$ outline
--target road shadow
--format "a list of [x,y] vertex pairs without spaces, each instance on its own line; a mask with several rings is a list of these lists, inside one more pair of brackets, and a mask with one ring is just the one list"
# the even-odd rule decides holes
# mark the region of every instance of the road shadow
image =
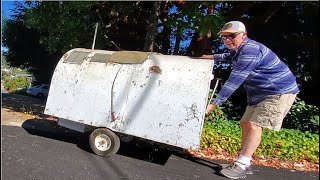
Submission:
[[[135,138],[129,142],[125,142],[121,141],[120,149],[116,154],[120,155],[149,162],[154,163],[161,165],[165,165],[171,155],[174,155],[191,161],[203,165],[207,166],[213,169],[218,175],[219,169],[219,164],[213,162],[198,158],[192,156],[185,153],[182,149],[173,147],[163,144],[139,138]],[[22,128],[23,128],[30,134],[43,137],[65,142],[75,144],[81,149],[90,153],[93,153],[89,145],[88,136],[89,138],[89,133],[83,133],[68,129],[58,125],[56,121],[52,120],[40,119],[28,119],[22,124]]]
[[2,101],[2,107],[9,109],[16,112],[26,112],[31,113],[35,115],[43,115],[44,110],[46,102],[46,99],[40,99],[29,96],[16,94],[12,93],[1,93]]
[[[154,163],[161,165],[165,165],[169,158],[173,155],[208,167],[213,169],[215,174],[220,175],[219,172],[221,169],[221,165],[212,161],[196,157],[193,156],[187,153],[182,149],[159,143],[158,143],[140,138],[135,138],[129,142],[125,142],[121,141],[120,149],[116,154],[120,155],[149,162]],[[89,138],[89,133],[83,133],[68,129],[58,125],[56,121],[52,120],[40,119],[28,119],[22,124],[22,128],[23,128],[30,134],[52,139],[69,143],[76,144],[78,148],[79,148],[90,153],[93,153],[89,145],[88,136]]]
[[203,158],[196,157],[191,155],[187,153],[183,153],[177,152],[178,153],[173,153],[177,156],[181,158],[183,158],[198,164],[209,167],[209,168],[213,169],[214,173],[215,174],[219,176],[225,177],[219,173],[222,168],[222,163],[224,164],[228,164],[228,162],[218,162]]
[[[79,148],[90,153],[93,153],[90,148],[88,139],[90,134],[86,133],[83,133],[68,129],[58,125],[56,121],[52,121],[44,119],[28,119],[22,124],[22,128],[23,128],[30,134],[52,139],[65,142],[70,143],[76,144]],[[170,151],[167,150],[161,147],[159,147],[145,141],[138,139],[128,143],[121,141],[120,148],[117,154],[157,164],[164,165],[167,161],[171,155]]]

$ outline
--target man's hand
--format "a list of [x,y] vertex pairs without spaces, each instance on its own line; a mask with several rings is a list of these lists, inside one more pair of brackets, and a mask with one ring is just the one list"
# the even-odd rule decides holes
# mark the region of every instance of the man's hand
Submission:
[[213,55],[201,55],[203,56],[200,57],[198,58],[209,59],[213,60]]
[[210,115],[212,112],[217,106],[218,105],[213,104],[209,104],[207,107],[206,112],[206,116]]

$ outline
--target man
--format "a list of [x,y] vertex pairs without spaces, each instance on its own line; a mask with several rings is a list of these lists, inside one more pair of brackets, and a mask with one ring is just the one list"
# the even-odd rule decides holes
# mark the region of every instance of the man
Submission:
[[299,90],[296,81],[295,77],[289,69],[286,64],[281,61],[274,52],[262,44],[248,38],[245,26],[242,22],[236,21],[232,21],[225,24],[219,34],[227,48],[232,51],[229,53],[200,56],[201,58],[212,59],[216,61],[235,61],[235,65],[229,77],[217,95],[207,107],[206,114],[210,114],[216,107],[222,105],[239,86],[243,83],[247,96],[247,101],[248,105],[244,114],[240,121],[240,125],[242,130],[242,149],[237,160],[221,170],[221,174],[231,179],[245,178],[250,172],[251,158],[259,145],[261,140],[262,132],[263,128],[273,129],[271,130],[279,131],[282,125],[282,121],[290,109]]

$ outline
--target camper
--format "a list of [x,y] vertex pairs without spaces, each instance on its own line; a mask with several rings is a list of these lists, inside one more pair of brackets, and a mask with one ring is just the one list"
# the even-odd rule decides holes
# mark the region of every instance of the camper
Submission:
[[128,51],[113,51],[86,49],[77,48],[69,51],[62,56],[55,69],[51,82],[45,109],[45,114],[58,117],[58,125],[85,133],[89,133],[89,143],[92,150],[95,154],[102,156],[115,154],[120,146],[119,135],[126,135],[145,139],[185,149],[195,150],[199,148],[212,74],[213,61],[185,56],[165,55],[150,52]]

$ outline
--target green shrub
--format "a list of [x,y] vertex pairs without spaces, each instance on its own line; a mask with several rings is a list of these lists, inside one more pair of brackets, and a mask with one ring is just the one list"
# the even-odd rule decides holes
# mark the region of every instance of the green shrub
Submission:
[[1,80],[6,82],[10,80],[10,74],[8,72],[2,71],[1,78]]
[[213,110],[213,111],[207,118],[208,121],[223,120],[227,120],[227,117],[223,110],[223,107],[217,107],[217,108]]
[[[256,152],[255,155],[267,157],[271,157],[283,159],[294,160],[307,160],[311,162],[318,163],[319,161],[319,134],[312,134],[308,132],[304,133],[298,130],[283,129],[278,132],[266,129],[263,132],[261,143]],[[201,143],[201,147],[205,148],[209,148],[215,151],[219,151],[223,150],[233,154],[241,150],[241,130],[239,122],[224,120],[216,120],[212,121],[207,118],[204,125],[202,133]]]
[[29,82],[27,78],[25,77],[19,77],[12,79],[4,84],[4,88],[8,91],[10,92],[13,91],[17,90],[18,87],[27,88],[29,84]]
[[230,153],[232,154],[241,150],[241,131],[240,127],[239,122],[230,121],[224,120],[217,120],[213,121],[206,121],[203,128],[202,133],[201,143],[201,147],[208,148],[209,148],[215,151],[225,150]]
[[319,109],[315,106],[311,105],[307,105],[304,101],[300,100],[299,100],[295,102],[290,111],[285,118],[283,124],[283,128],[292,129],[296,129],[301,131],[304,132],[308,131],[309,132],[318,134],[319,132]]
[[278,132],[266,129],[263,132],[262,140],[260,145],[255,154],[258,155],[262,155],[271,157],[287,159],[292,160],[298,160],[302,159],[307,160],[311,162],[318,163],[319,161],[319,134],[312,134],[308,132],[302,132],[298,130],[288,129],[283,129]]

